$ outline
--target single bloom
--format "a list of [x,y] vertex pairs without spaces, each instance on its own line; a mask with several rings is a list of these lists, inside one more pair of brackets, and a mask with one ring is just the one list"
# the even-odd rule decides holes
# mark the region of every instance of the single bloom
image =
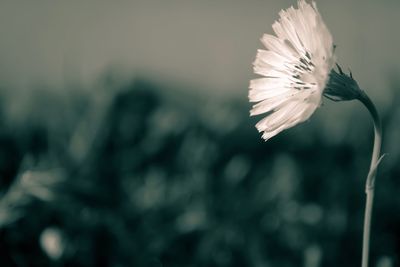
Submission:
[[255,73],[264,77],[250,81],[249,92],[249,102],[255,102],[250,112],[250,116],[262,114],[267,115],[255,125],[258,131],[263,133],[262,137],[267,140],[282,131],[307,120],[321,104],[323,93],[330,76],[331,71],[335,63],[334,47],[331,34],[323,21],[314,2],[308,3],[304,0],[299,0],[297,9],[291,7],[286,10],[281,10],[279,14],[280,18],[271,26],[277,36],[264,34],[261,41],[267,50],[259,50],[253,64]]

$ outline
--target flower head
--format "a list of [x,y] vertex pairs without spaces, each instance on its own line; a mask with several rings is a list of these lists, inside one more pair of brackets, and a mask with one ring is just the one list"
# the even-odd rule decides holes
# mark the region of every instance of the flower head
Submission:
[[254,64],[254,72],[264,77],[250,81],[249,100],[256,103],[250,112],[251,115],[267,114],[264,118],[255,125],[258,131],[263,133],[262,137],[267,140],[280,132],[308,119],[321,103],[321,99],[331,71],[335,62],[334,49],[332,37],[321,17],[314,1],[310,4],[303,0],[299,0],[297,9],[292,7],[279,13],[280,17],[272,26],[276,36],[266,34],[260,39],[267,50],[258,50]]

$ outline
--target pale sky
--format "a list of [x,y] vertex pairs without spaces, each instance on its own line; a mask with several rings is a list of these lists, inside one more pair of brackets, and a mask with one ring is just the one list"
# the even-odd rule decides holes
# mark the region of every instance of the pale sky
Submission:
[[[52,1],[48,0],[28,1],[1,0],[0,5],[0,84],[12,85],[16,88],[27,87],[34,82],[43,81],[57,87],[71,77],[87,82],[93,81],[111,64],[117,64],[133,75],[144,74],[158,82],[164,79],[185,83],[212,92],[243,93],[247,88],[249,79],[254,78],[251,67],[257,49],[262,47],[259,39],[264,32],[272,33],[271,25],[277,17],[280,9],[295,5],[297,1],[281,0],[251,0],[247,1],[231,0],[200,0],[96,1]],[[360,85],[383,101],[390,97],[387,78],[400,70],[400,29],[400,1],[391,0],[381,1],[337,1],[319,0],[317,5],[337,44],[338,59],[344,69],[351,68]]]

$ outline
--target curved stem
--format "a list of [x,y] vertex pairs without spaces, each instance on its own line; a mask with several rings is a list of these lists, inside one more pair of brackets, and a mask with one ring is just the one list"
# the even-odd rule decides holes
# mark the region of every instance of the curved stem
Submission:
[[376,171],[378,165],[380,161],[380,155],[382,134],[381,123],[378,113],[374,105],[368,96],[363,92],[362,93],[359,99],[366,107],[370,113],[373,119],[374,127],[374,144],[370,166],[370,167],[366,182],[366,202],[364,220],[363,236],[362,257],[362,267],[368,267],[369,249],[370,237],[371,219],[373,203],[374,195],[374,190]]

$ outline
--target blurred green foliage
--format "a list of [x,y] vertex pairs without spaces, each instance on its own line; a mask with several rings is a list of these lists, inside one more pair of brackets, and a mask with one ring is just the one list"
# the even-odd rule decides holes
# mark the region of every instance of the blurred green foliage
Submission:
[[[247,99],[214,99],[175,92],[167,94],[165,88],[140,80],[121,85],[106,75],[96,86],[96,90],[90,91],[75,85],[62,92],[40,88],[31,91],[22,98],[12,97],[2,90],[0,114],[0,266],[137,266],[172,267],[195,266],[214,267],[273,266],[280,267],[357,266],[360,261],[362,224],[364,205],[364,182],[369,164],[372,134],[371,124],[350,122],[341,142],[332,143],[328,135],[323,134],[318,123],[311,123],[287,131],[267,142],[263,142],[253,126],[258,118],[249,118]],[[399,108],[400,99],[398,95],[384,113],[384,151],[391,154],[383,161],[378,177],[372,233],[372,266],[387,267],[398,265],[400,248],[400,189]],[[364,135],[351,139],[355,131]]]

